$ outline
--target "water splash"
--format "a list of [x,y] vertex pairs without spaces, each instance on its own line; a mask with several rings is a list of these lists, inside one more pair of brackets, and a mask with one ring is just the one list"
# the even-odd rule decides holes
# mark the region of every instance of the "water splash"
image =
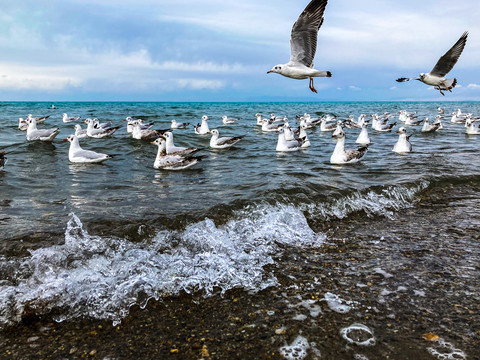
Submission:
[[420,183],[412,186],[398,185],[387,186],[378,191],[369,190],[367,193],[359,191],[347,196],[342,197],[329,202],[313,204],[306,206],[305,210],[314,216],[320,216],[325,220],[329,220],[333,218],[340,219],[344,219],[350,214],[355,212],[364,211],[368,217],[372,217],[378,215],[393,219],[395,212],[412,206],[418,193],[427,188],[431,184],[427,181],[421,181]]
[[136,243],[121,239],[89,235],[79,218],[73,214],[67,225],[64,244],[32,251],[30,257],[16,261],[0,259],[2,269],[11,274],[16,269],[24,269],[15,273],[15,281],[0,281],[0,327],[19,322],[25,310],[32,310],[38,315],[54,312],[57,321],[86,316],[99,319],[110,319],[116,324],[127,315],[132,304],[144,307],[149,299],[186,292],[200,292],[207,296],[234,288],[258,291],[277,284],[277,280],[273,274],[265,270],[266,265],[274,263],[274,257],[281,254],[285,245],[305,247],[321,244],[325,236],[316,234],[310,229],[302,212],[290,206],[260,208],[246,216],[230,221],[223,227],[218,227],[209,219],[190,225],[181,233],[162,231],[152,240]]

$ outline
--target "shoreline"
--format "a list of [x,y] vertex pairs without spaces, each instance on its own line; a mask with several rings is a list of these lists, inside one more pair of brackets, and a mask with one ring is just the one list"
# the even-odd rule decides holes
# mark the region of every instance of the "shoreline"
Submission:
[[[227,291],[224,296],[219,295],[203,298],[200,294],[166,297],[158,301],[149,301],[145,309],[134,306],[119,326],[113,326],[111,322],[83,319],[54,323],[49,316],[41,318],[26,313],[23,322],[0,333],[1,359],[43,358],[100,358],[119,359],[175,357],[189,359],[243,359],[248,358],[283,359],[279,348],[295,341],[299,335],[308,340],[307,359],[315,359],[318,350],[322,358],[351,359],[358,353],[371,360],[381,358],[404,359],[436,359],[428,349],[449,351],[437,341],[427,341],[422,336],[427,333],[435,334],[466,355],[467,359],[475,359],[475,350],[480,346],[479,267],[470,270],[470,262],[478,258],[480,234],[480,217],[477,180],[471,184],[451,185],[420,194],[420,201],[411,207],[395,213],[394,220],[382,217],[371,218],[357,212],[346,219],[314,224],[312,229],[327,233],[329,239],[322,247],[313,250],[289,249],[267,270],[275,274],[282,286],[269,288],[255,294],[237,289]],[[373,331],[375,346],[348,345],[339,330],[359,322]],[[337,313],[325,300],[325,293],[336,294],[353,308],[349,312]],[[354,334],[360,341],[366,334]]]

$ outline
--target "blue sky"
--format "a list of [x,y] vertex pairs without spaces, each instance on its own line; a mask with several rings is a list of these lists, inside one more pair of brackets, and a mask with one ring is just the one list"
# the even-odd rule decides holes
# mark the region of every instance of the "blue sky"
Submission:
[[[276,64],[287,62],[291,53],[289,43],[291,27],[309,0],[243,0],[239,3],[220,0],[140,0],[132,1],[110,0],[24,0],[19,1],[3,1],[0,19],[0,100],[89,101],[290,101],[435,100],[480,100],[480,6],[473,0],[440,1],[384,0],[330,0],[325,13],[325,21],[319,32],[315,69],[332,71],[333,78],[314,79],[318,94],[310,93],[307,80],[300,81],[265,72]],[[395,79],[404,76],[410,77],[430,71],[440,56],[446,52],[467,29],[470,33],[465,50],[449,76],[457,78],[460,85],[444,98],[431,88],[418,82],[396,84]]]

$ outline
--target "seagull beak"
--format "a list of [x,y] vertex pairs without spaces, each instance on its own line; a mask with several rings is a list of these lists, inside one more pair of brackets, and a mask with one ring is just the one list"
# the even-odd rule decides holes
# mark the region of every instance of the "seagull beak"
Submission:
[[273,70],[269,70],[268,72],[267,70],[267,74],[274,72]]
[[64,138],[63,141],[68,141],[68,138]]
[[154,142],[150,142],[150,144],[155,145],[157,144]]

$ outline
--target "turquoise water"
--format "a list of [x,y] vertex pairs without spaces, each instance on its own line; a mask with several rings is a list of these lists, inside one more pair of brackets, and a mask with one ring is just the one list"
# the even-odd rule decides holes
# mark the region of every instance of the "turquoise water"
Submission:
[[[297,124],[295,116],[308,112],[314,117],[329,113],[346,119],[348,115],[395,113],[403,109],[417,113],[420,118],[434,118],[440,105],[449,114],[459,108],[465,113],[480,115],[480,103],[363,102],[353,103],[58,103],[53,111],[48,103],[19,103],[0,103],[0,151],[7,151],[8,163],[0,174],[0,291],[0,326],[17,324],[26,304],[36,304],[37,314],[47,314],[55,308],[57,321],[87,316],[121,322],[132,304],[144,305],[148,299],[183,292],[198,292],[209,295],[235,288],[256,291],[278,285],[278,279],[264,270],[267,264],[277,264],[282,253],[289,248],[306,249],[324,244],[330,236],[322,231],[329,223],[348,224],[352,215],[361,213],[374,219],[393,219],[405,209],[409,209],[433,188],[447,189],[452,186],[477,184],[480,171],[480,136],[466,136],[463,124],[451,124],[449,115],[443,120],[444,129],[434,134],[422,135],[421,126],[407,127],[413,146],[413,153],[400,155],[391,152],[398,134],[369,132],[373,143],[363,161],[351,166],[334,166],[328,162],[335,145],[330,134],[314,129],[307,131],[312,147],[295,153],[276,153],[276,133],[264,133],[256,126],[255,113],[287,116],[292,126]],[[157,130],[168,127],[172,119],[197,124],[203,115],[209,115],[210,129],[217,128],[223,136],[245,136],[233,149],[220,151],[209,149],[209,135],[196,135],[192,129],[174,131],[175,145],[202,148],[203,161],[193,168],[179,172],[158,171],[153,168],[157,147],[133,138],[126,132],[125,117],[130,116],[154,123]],[[113,159],[101,165],[75,165],[68,162],[68,143],[61,140],[73,132],[74,123],[63,124],[61,116],[65,111],[69,116],[94,117],[121,127],[112,137],[102,139],[80,138],[81,147],[115,155]],[[18,127],[18,118],[30,114],[51,117],[38,128],[60,127],[61,133],[53,143],[28,142]],[[347,129],[347,148],[354,148],[358,130]],[[221,115],[242,118],[236,125],[222,125]],[[401,232],[402,225],[398,224],[391,232]],[[428,230],[420,225],[419,232]]]
[[[328,164],[334,145],[330,133],[321,133],[317,128],[310,132],[312,147],[297,153],[282,154],[275,151],[277,134],[263,133],[256,127],[253,115],[259,111],[266,116],[272,112],[289,118],[292,125],[296,125],[295,116],[307,112],[313,115],[334,114],[341,118],[353,115],[389,112],[395,113],[402,109],[417,112],[420,117],[427,116],[434,117],[439,103],[57,103],[57,110],[51,110],[48,103],[1,103],[0,108],[2,130],[0,137],[0,148],[10,152],[8,166],[0,173],[2,206],[1,210],[0,229],[6,239],[19,238],[41,232],[62,232],[72,212],[86,222],[131,221],[154,219],[158,217],[193,216],[201,220],[215,207],[222,206],[235,208],[264,201],[277,201],[296,204],[312,204],[353,191],[400,184],[412,184],[424,179],[446,176],[457,177],[478,173],[480,162],[475,155],[478,149],[478,139],[465,136],[462,125],[452,125],[445,119],[445,129],[438,134],[422,135],[419,127],[409,128],[415,153],[401,157],[391,151],[397,137],[396,133],[371,133],[373,144],[363,162],[354,166],[339,167]],[[153,170],[156,147],[130,137],[123,127],[112,138],[98,139],[81,139],[81,145],[85,148],[116,155],[114,159],[101,166],[81,166],[68,163],[68,143],[61,141],[72,132],[74,124],[60,121],[63,111],[71,116],[96,117],[103,121],[113,121],[115,125],[125,126],[124,117],[131,116],[155,123],[155,128],[167,128],[171,119],[197,124],[204,113],[210,117],[210,128],[219,128],[221,136],[246,136],[234,149],[226,151],[213,151],[209,149],[209,136],[195,136],[193,129],[174,131],[176,145],[201,147],[206,158],[201,164],[190,170],[177,173]],[[51,115],[45,124],[38,127],[61,127],[61,133],[52,144],[26,142],[24,133],[17,129],[18,117],[25,117],[29,112],[36,116]],[[465,112],[480,113],[480,103],[453,103],[445,105],[448,114],[459,107]],[[243,119],[236,124],[223,127],[220,117],[225,114]],[[347,147],[353,147],[358,131],[347,130]],[[165,226],[176,228],[175,224],[166,221]]]

